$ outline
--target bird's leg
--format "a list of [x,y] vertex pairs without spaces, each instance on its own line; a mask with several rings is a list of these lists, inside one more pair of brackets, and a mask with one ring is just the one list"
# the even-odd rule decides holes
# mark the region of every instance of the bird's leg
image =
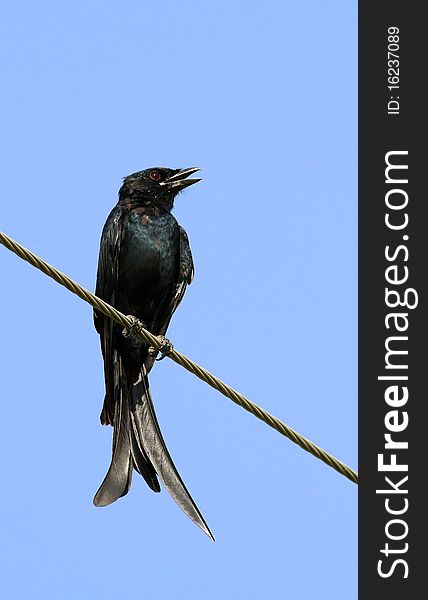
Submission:
[[152,346],[149,347],[148,352],[151,357],[156,357],[159,352],[161,353],[161,357],[156,359],[156,361],[162,360],[167,356],[171,354],[174,348],[172,342],[162,335],[156,336],[161,344],[158,350]]

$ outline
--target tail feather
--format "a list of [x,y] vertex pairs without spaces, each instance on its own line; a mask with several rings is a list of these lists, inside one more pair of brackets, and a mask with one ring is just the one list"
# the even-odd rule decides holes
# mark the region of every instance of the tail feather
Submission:
[[187,489],[174,464],[166,446],[158,423],[150,393],[146,369],[144,365],[136,381],[134,376],[130,382],[123,367],[121,358],[115,351],[113,380],[115,405],[113,422],[114,426],[112,460],[108,471],[93,501],[96,506],[106,506],[126,494],[130,489],[133,467],[139,472],[153,491],[159,492],[160,488],[157,476],[161,479],[171,496],[188,517],[214,541],[212,533]]
[[165,443],[158,423],[149,389],[147,376],[142,371],[137,381],[131,386],[130,395],[130,417],[133,429],[137,434],[138,439],[152,465],[172,497],[178,505],[193,522],[197,525],[214,541],[214,538],[202,515],[187,489],[174,464]]
[[129,430],[130,422],[128,402],[122,385],[120,385],[114,420],[113,446],[111,463],[108,471],[101,485],[94,498],[93,502],[95,506],[105,506],[113,502],[128,492],[131,484],[133,465],[131,458],[131,451]]
[[135,419],[133,418],[131,412],[131,425],[129,430],[131,447],[131,453],[135,470],[137,470],[149,486],[154,492],[160,492],[160,487],[155,470],[152,465],[139,441],[139,435],[135,425]]

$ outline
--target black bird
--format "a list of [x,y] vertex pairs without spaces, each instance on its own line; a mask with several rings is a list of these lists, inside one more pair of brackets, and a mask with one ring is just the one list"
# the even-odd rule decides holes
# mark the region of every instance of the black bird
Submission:
[[[177,193],[201,179],[187,179],[199,168],[177,169],[158,167],[140,171],[126,177],[120,190],[118,202],[109,215],[102,233],[95,294],[125,314],[135,316],[155,335],[164,335],[171,319],[193,277],[193,261],[187,235],[171,213]],[[180,508],[209,536],[214,539],[198,508],[186,488],[170,456],[160,430],[149,389],[148,374],[155,360],[146,343],[133,334],[125,334],[119,325],[95,311],[94,316],[95,326],[100,336],[104,367],[106,393],[100,418],[102,424],[109,424],[114,427],[111,465],[94,499],[95,506],[106,506],[129,492],[133,469],[139,472],[153,491],[160,492],[159,477]]]

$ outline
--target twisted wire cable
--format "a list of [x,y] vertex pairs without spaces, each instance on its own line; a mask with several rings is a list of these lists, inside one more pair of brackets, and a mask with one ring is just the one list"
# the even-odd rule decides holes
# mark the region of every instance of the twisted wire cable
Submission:
[[[240,406],[308,452],[353,482],[358,484],[358,476],[357,472],[297,432],[277,418],[253,402],[198,364],[170,346],[165,355]],[[134,317],[125,315],[84,288],[67,276],[22,246],[4,233],[0,231],[0,242],[8,249],[44,273],[88,303],[97,310],[140,337],[156,350],[163,352],[165,348],[165,339],[156,336],[144,328],[143,324]]]

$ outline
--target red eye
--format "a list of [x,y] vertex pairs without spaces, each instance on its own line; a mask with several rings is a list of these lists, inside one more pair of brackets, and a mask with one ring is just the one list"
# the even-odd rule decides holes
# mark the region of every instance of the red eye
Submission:
[[155,181],[159,181],[161,178],[161,176],[159,172],[157,171],[151,171],[149,175],[151,179]]

